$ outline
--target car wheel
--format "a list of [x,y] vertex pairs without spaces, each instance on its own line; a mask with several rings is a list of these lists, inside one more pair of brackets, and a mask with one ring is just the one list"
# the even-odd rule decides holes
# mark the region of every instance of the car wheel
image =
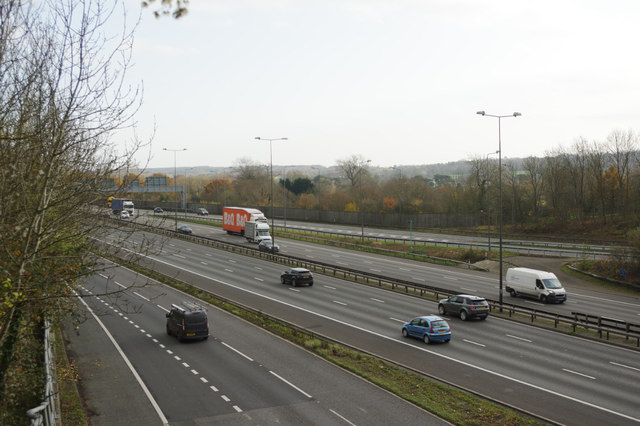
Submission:
[[408,337],[408,331],[405,327],[404,329],[403,327],[402,332],[403,337],[406,337],[404,338]]
[[310,281],[309,286],[313,286],[313,282],[311,282]]
[[182,342],[184,340],[183,335],[181,332],[178,332],[176,335],[177,338],[179,342]]
[[445,343],[449,343],[450,341],[450,339],[448,339],[443,342]]
[[171,332],[169,327],[167,324],[166,329],[167,335],[171,336]]
[[488,316],[483,316],[479,318],[482,320],[486,320]]
[[565,302],[565,300],[560,300],[559,303],[561,304]]
[[446,314],[446,310],[444,306],[445,305],[440,304],[438,307],[438,311],[440,315],[444,315]]
[[209,336],[205,336],[203,339],[203,340],[207,340]]
[[295,287],[297,287],[297,284],[296,279],[292,279],[292,285]]
[[511,297],[516,297],[517,295],[516,291],[512,289],[511,290],[510,288],[509,293]]
[[285,278],[283,277],[281,277],[281,284],[285,284]]
[[425,344],[429,344],[430,343],[430,339],[428,335],[428,334],[425,333],[423,337],[423,340]]
[[541,295],[540,300],[543,304],[546,304],[547,303],[547,299],[546,295]]
[[466,311],[464,310],[463,309],[460,313],[460,317],[462,321],[466,321],[468,319],[468,315]]

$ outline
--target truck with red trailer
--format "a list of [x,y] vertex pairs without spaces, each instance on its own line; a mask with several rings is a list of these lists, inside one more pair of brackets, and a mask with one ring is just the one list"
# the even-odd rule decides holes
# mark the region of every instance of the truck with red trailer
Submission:
[[252,208],[230,207],[223,207],[223,230],[230,234],[243,235],[249,242],[259,242],[263,240],[270,240],[269,227],[266,216],[260,210]]

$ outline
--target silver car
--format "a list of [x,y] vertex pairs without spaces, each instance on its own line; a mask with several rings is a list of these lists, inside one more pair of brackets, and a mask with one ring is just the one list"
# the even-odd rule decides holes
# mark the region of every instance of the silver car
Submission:
[[463,294],[454,296],[448,299],[439,300],[438,310],[441,316],[447,313],[457,315],[464,321],[471,318],[479,318],[484,321],[488,316],[490,309],[489,305],[484,298],[476,296]]

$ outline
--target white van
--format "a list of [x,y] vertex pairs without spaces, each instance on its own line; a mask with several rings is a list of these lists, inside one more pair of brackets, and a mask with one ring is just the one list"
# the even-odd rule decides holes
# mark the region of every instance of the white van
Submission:
[[506,290],[510,295],[515,297],[519,295],[531,297],[538,299],[543,303],[552,302],[563,303],[566,299],[566,292],[561,283],[553,273],[526,268],[508,268],[506,276]]

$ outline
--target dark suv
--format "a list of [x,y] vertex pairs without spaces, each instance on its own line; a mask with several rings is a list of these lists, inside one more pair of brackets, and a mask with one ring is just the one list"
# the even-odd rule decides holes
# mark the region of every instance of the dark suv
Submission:
[[201,305],[186,301],[179,305],[172,304],[170,312],[166,314],[167,321],[166,326],[167,335],[175,335],[180,342],[189,339],[207,339],[209,335],[209,326],[206,309]]
[[307,284],[312,287],[313,283],[313,276],[311,272],[307,269],[303,268],[292,268],[285,271],[281,274],[281,284],[289,283],[294,286],[298,286],[300,284]]
[[459,315],[462,320],[465,321],[470,318],[479,317],[481,320],[485,320],[490,312],[490,308],[487,302],[484,298],[472,295],[457,295],[447,299],[439,300],[438,310],[441,316],[449,313]]

